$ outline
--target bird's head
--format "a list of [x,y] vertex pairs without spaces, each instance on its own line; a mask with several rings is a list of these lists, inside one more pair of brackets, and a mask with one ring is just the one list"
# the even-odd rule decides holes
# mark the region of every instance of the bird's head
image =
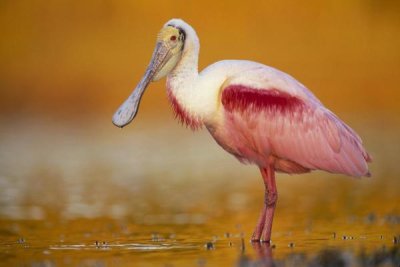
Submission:
[[170,73],[174,68],[179,61],[181,57],[184,46],[186,35],[183,29],[166,24],[160,31],[157,37],[157,41],[151,64],[155,68],[155,73],[152,79],[154,82],[164,77]]
[[144,75],[132,94],[129,97],[121,106],[113,116],[113,124],[119,127],[123,127],[132,121],[136,114],[139,106],[140,100],[146,88],[151,81],[156,81],[168,75],[173,70],[180,60],[186,45],[188,34],[192,38],[198,38],[192,27],[180,19],[172,19],[166,23],[157,35],[157,40],[155,49],[151,60]]

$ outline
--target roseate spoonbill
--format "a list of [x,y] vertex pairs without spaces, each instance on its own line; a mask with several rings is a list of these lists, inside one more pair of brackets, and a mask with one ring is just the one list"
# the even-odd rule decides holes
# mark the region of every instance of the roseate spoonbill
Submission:
[[205,126],[217,143],[243,163],[252,163],[259,167],[264,181],[265,189],[265,202],[251,240],[270,242],[273,217],[278,195],[275,180],[275,171],[293,174],[304,173],[314,170],[323,170],[333,173],[339,173],[357,177],[370,176],[367,163],[372,160],[362,145],[360,137],[348,126],[329,110],[303,85],[289,75],[274,68],[256,62],[240,60],[225,60],[212,64],[200,73],[198,72],[199,40],[195,30],[181,19],[172,19],[165,24],[159,33],[151,61],[143,77],[133,92],[113,116],[113,123],[120,128],[132,121],[137,112],[142,95],[149,83],[167,76],[167,93],[176,116],[179,121],[194,130]]

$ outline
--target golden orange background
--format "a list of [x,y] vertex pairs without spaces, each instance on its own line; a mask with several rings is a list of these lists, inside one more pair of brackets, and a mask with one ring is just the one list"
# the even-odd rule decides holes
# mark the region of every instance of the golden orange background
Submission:
[[[91,114],[102,114],[110,117],[118,106],[136,85],[144,71],[151,56],[157,32],[168,19],[176,17],[184,19],[196,29],[201,41],[200,69],[220,59],[249,59],[276,67],[292,75],[307,86],[330,108],[339,114],[351,112],[388,114],[399,113],[400,55],[400,33],[399,4],[395,1],[262,1],[231,1],[227,2],[211,1],[100,1],[96,0],[78,1],[59,0],[55,1],[4,1],[0,2],[0,59],[0,109],[3,114],[24,115],[29,114],[81,116]],[[140,113],[147,115],[155,111],[158,117],[167,106],[163,80],[151,86],[146,95]]]

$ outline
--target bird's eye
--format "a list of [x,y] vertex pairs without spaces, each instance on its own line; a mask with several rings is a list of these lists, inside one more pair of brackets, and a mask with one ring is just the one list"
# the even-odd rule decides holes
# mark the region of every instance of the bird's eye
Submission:
[[170,37],[171,42],[172,41],[175,41],[177,37],[174,35]]

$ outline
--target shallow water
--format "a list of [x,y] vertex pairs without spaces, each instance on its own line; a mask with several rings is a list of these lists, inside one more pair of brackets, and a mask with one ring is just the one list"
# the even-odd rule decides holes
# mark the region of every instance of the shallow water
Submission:
[[[248,242],[249,235],[248,228],[232,227],[229,223],[210,220],[207,224],[195,225],[186,224],[180,225],[139,225],[133,222],[104,219],[85,219],[59,222],[2,221],[2,237],[0,253],[3,264],[11,266],[18,265],[22,266],[40,264],[44,266],[63,265],[98,266],[114,265],[119,266],[214,266],[251,266],[272,261],[283,266],[309,266],[313,261],[318,263],[318,257],[325,256],[331,263],[340,259],[348,265],[331,265],[335,266],[366,266],[362,261],[369,262],[380,261],[388,266],[398,266],[400,258],[399,246],[394,244],[392,233],[397,228],[389,226],[361,225],[352,222],[344,224],[320,221],[314,221],[321,226],[305,230],[293,231],[292,227],[279,227],[279,230],[274,232],[275,240],[272,245]],[[330,229],[343,229],[334,236]],[[386,255],[381,259],[373,254]]]
[[319,172],[296,176],[278,175],[279,199],[273,227],[272,244],[251,244],[249,240],[262,204],[263,190],[260,175],[255,167],[241,165],[215,145],[205,131],[193,134],[175,124],[151,126],[144,123],[145,119],[122,131],[101,120],[68,123],[42,119],[10,124],[3,120],[3,125],[11,125],[0,132],[0,259],[3,266],[62,266],[66,265],[89,266],[400,266],[400,206],[398,166],[398,128],[375,127],[383,122],[369,121],[366,127],[357,127],[374,159],[371,169],[374,177],[367,179],[355,179]]

